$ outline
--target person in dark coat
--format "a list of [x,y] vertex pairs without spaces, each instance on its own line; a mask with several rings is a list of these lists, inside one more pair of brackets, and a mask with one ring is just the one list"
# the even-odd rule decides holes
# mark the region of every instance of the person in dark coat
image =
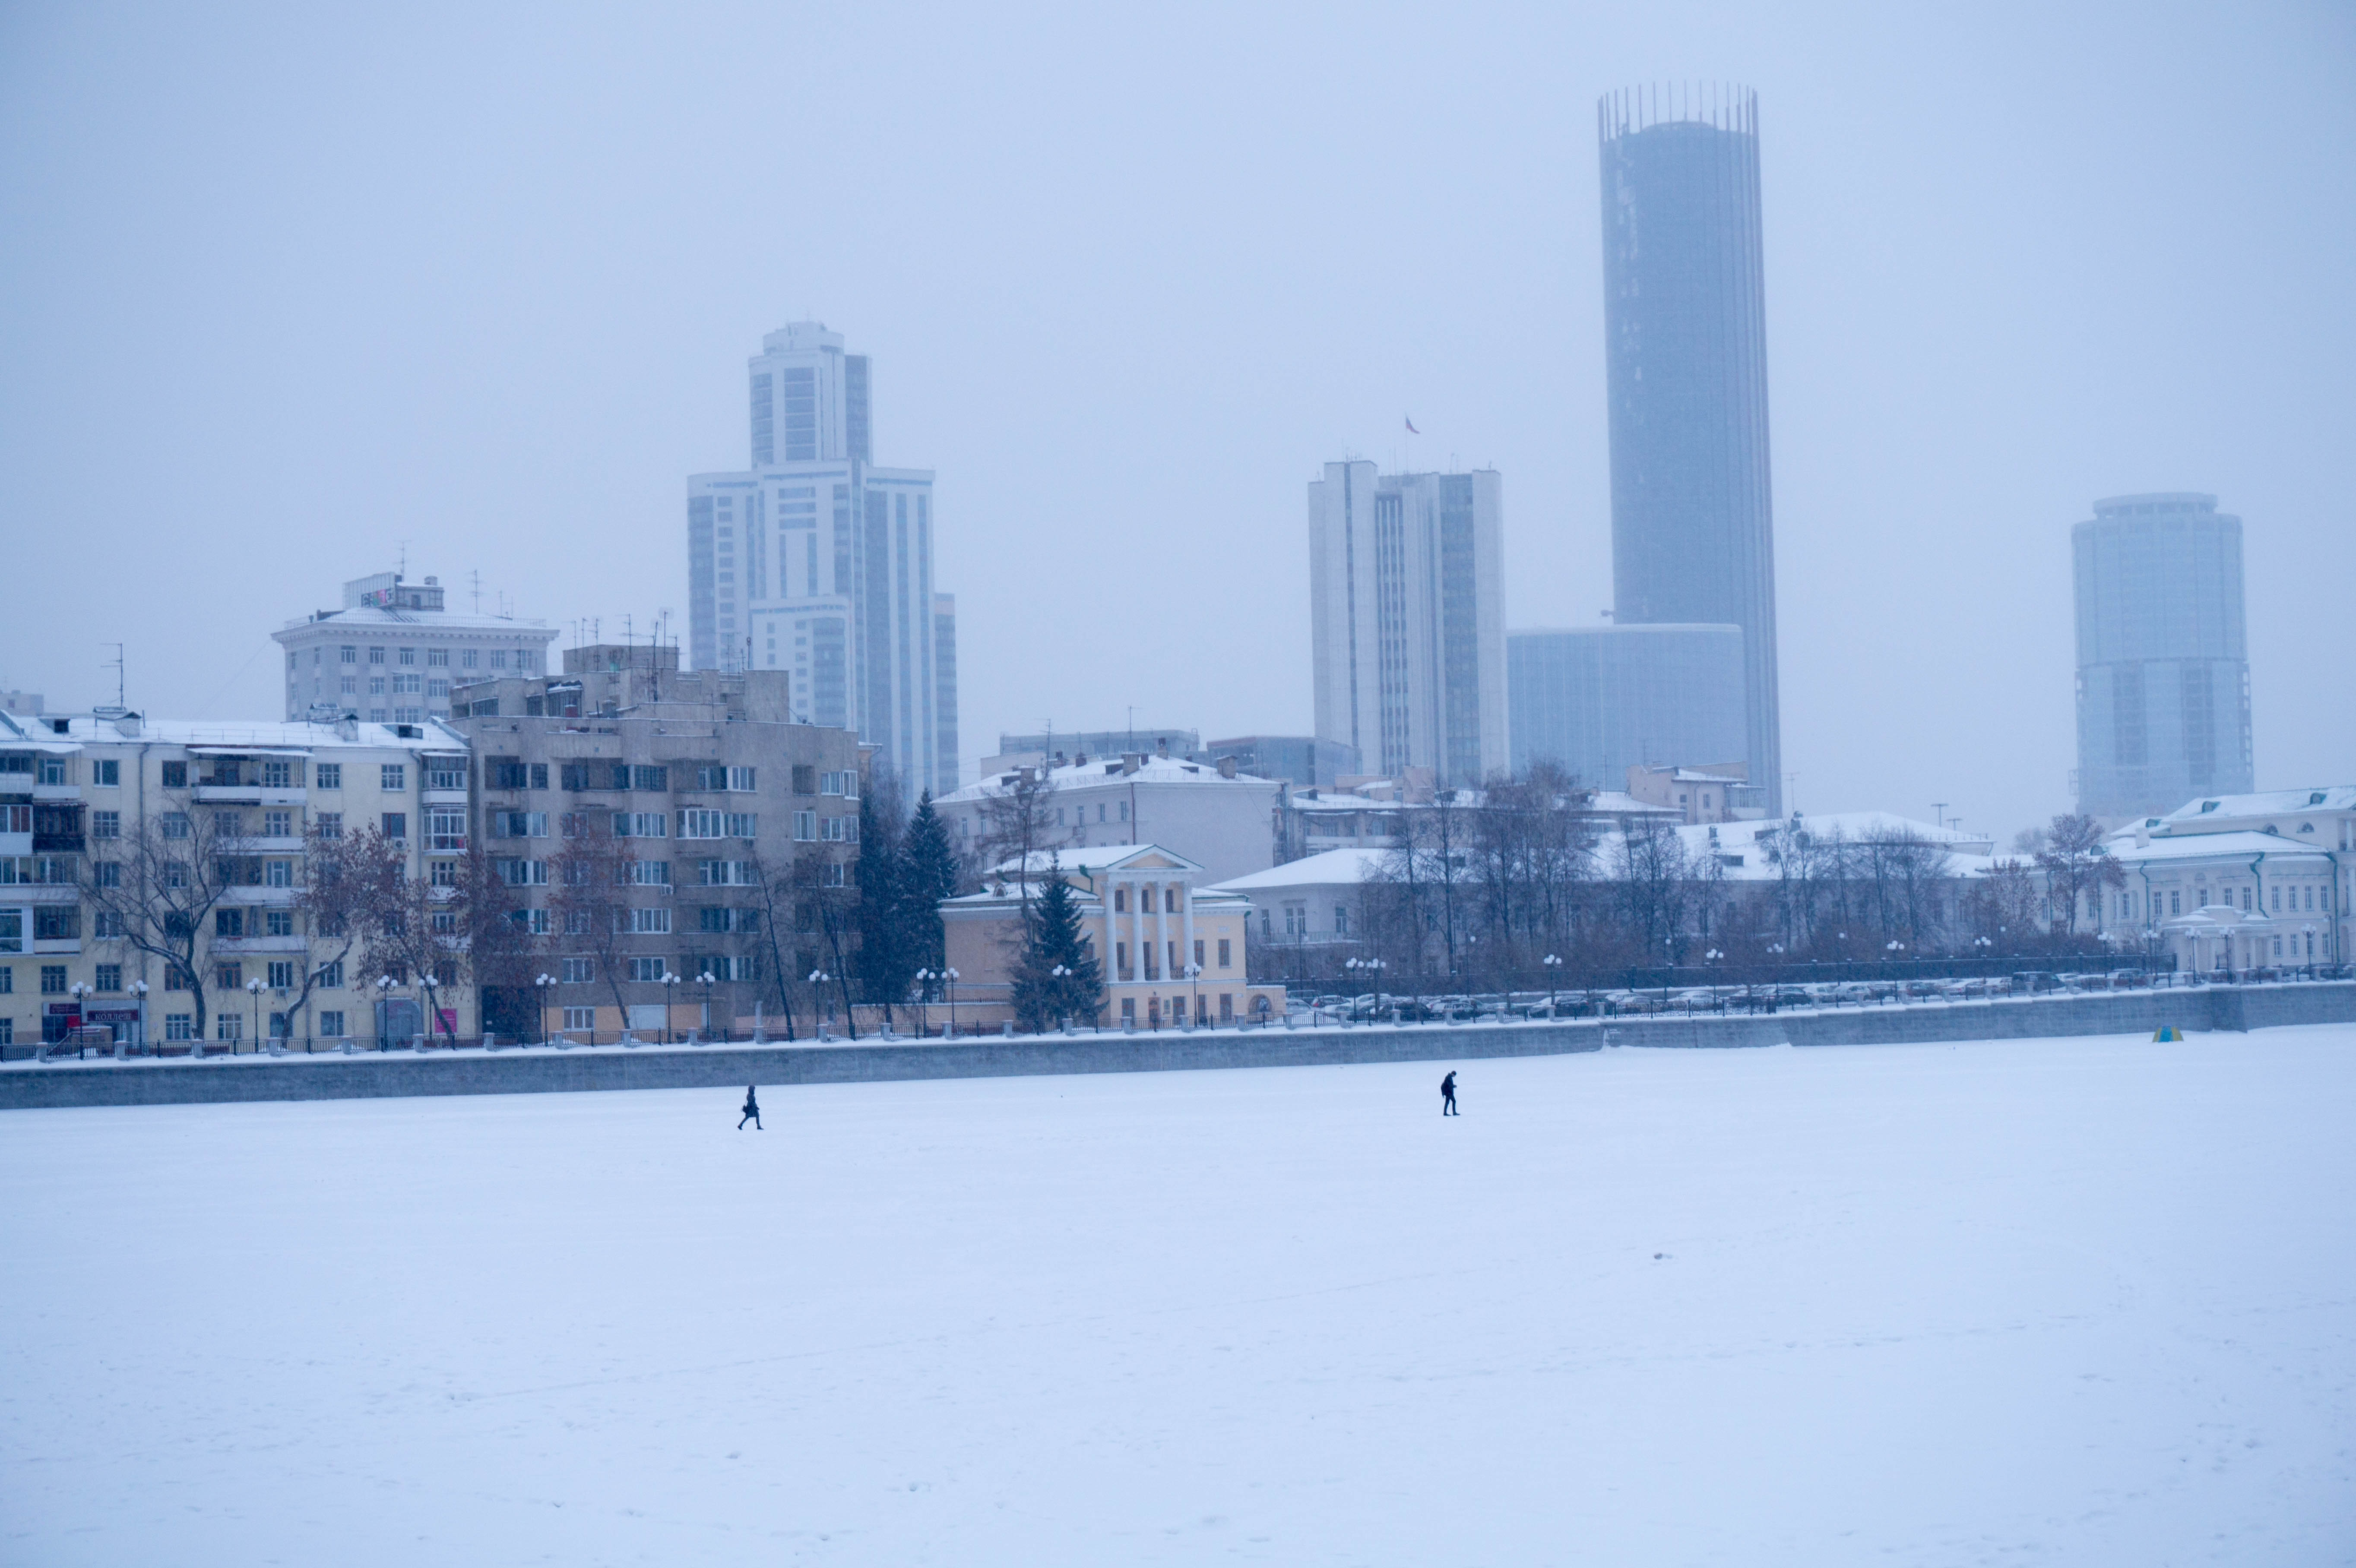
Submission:
[[1456,1101],[1456,1073],[1451,1070],[1443,1079],[1440,1088],[1443,1098],[1443,1115],[1460,1115]]
[[737,1130],[741,1130],[746,1120],[750,1120],[755,1125],[756,1130],[764,1130],[761,1125],[759,1109],[753,1086],[748,1085],[746,1097]]

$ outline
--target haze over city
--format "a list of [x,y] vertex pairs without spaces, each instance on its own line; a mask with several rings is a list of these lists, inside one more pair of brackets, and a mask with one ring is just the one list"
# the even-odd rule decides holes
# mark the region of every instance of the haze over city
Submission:
[[0,200],[14,243],[0,262],[0,426],[17,572],[59,588],[14,608],[0,678],[69,705],[112,699],[108,642],[125,642],[134,706],[268,718],[277,707],[269,629],[334,600],[343,579],[401,563],[530,616],[684,631],[680,475],[743,463],[742,362],[766,329],[813,315],[874,357],[878,459],[937,468],[941,581],[959,592],[965,776],[1002,730],[1178,723],[1218,734],[1309,728],[1302,485],[1331,457],[1502,471],[1509,624],[1593,624],[1611,600],[1593,101],[1626,82],[1740,80],[1760,93],[1785,763],[1803,810],[1883,805],[2003,832],[2066,807],[2072,755],[2068,529],[2100,495],[2204,489],[2245,520],[2258,785],[2344,774],[2351,697],[2329,672],[2356,551],[2347,249],[2356,208],[2356,23],[2339,6],[2111,7],[1898,17],[1872,6],[1769,16],[1748,8],[1265,12],[1248,6],[1119,21],[1085,11],[743,10],[195,14],[16,8],[0,24]]

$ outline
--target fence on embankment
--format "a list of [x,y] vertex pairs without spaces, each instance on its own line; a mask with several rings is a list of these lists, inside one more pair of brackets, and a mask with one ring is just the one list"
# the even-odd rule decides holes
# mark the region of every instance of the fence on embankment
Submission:
[[656,1047],[595,1051],[535,1047],[496,1051],[78,1061],[0,1067],[0,1109],[493,1093],[765,1086],[924,1079],[1470,1060],[1558,1054],[1619,1047],[1722,1048],[1917,1043],[2152,1032],[2164,1026],[2201,1032],[2356,1020],[2356,982],[2323,983],[2042,997],[1745,1016],[1338,1027],[997,1037],[974,1040]]

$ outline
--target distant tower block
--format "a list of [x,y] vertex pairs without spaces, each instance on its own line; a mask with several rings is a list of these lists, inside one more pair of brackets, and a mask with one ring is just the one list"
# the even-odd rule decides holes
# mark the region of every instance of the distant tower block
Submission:
[[1743,89],[1715,87],[1619,91],[1599,102],[1616,624],[1733,624],[1743,628],[1746,749],[1750,777],[1765,785],[1771,814],[1782,814],[1782,780],[1756,95]]
[[2171,811],[2200,795],[2250,793],[2254,788],[2251,701],[2245,642],[2241,518],[2216,512],[2216,496],[2195,492],[2122,496],[2095,502],[2094,517],[2072,528],[2077,676],[2078,767],[2075,790],[2080,810],[2096,817],[2123,818]]

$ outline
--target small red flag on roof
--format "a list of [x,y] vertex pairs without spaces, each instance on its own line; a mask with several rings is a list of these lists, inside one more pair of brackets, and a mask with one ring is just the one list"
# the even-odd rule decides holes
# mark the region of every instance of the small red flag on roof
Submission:
[[1410,417],[1403,416],[1408,433],[1417,434],[1420,433],[1413,424]]

